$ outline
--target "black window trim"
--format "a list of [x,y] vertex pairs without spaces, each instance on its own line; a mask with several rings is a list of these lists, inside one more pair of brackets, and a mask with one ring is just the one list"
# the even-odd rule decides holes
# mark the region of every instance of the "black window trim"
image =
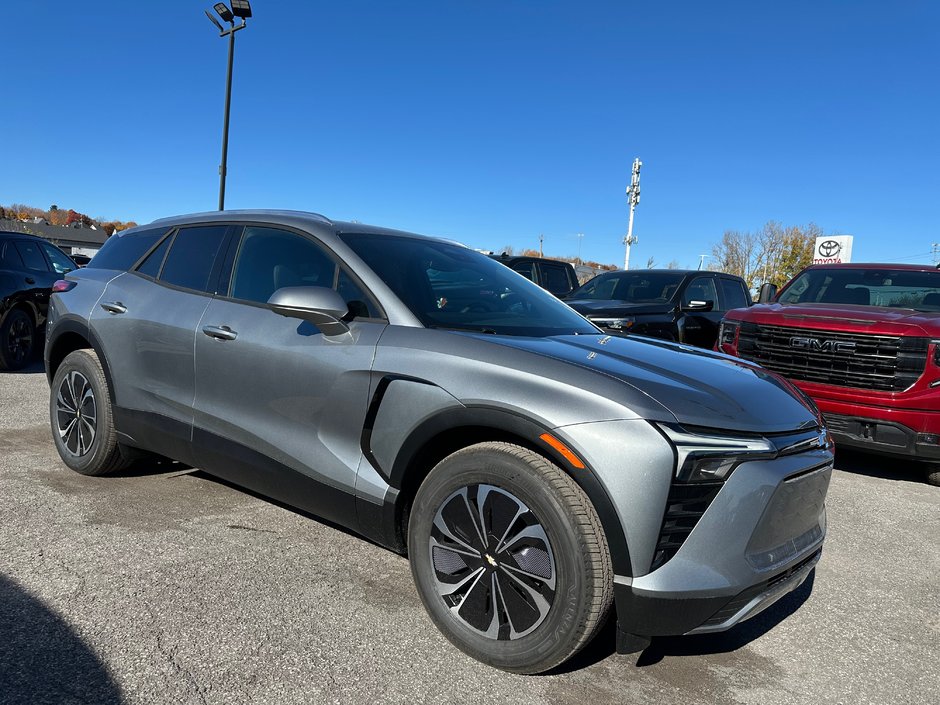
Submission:
[[[46,264],[46,273],[51,274],[58,274],[54,269],[48,256],[41,245],[40,241],[43,238],[24,238],[15,238],[13,242],[31,243],[36,244],[39,251]],[[23,262],[24,269],[27,271],[39,271],[31,269],[26,264],[26,260],[15,244],[14,246]]]
[[[237,298],[230,296],[234,266],[241,247],[245,230],[250,227],[255,227],[280,230],[295,234],[311,241],[322,249],[329,259],[340,268],[345,270],[350,279],[371,299],[379,313],[380,317],[357,317],[353,320],[368,323],[388,323],[388,317],[380,301],[362,281],[349,265],[321,240],[308,231],[285,225],[260,221],[238,221],[238,233],[232,240],[223,260],[223,267],[220,271],[218,284],[226,283],[226,290],[217,292],[216,298],[234,303],[272,310],[271,306],[265,302],[256,302]],[[336,285],[336,273],[333,285]]]
[[[215,297],[219,281],[219,271],[221,266],[222,252],[226,251],[233,232],[240,223],[234,222],[224,222],[213,221],[209,222],[185,223],[173,227],[139,258],[128,272],[164,287],[181,292],[208,297]],[[213,262],[208,281],[209,291],[199,290],[174,284],[161,279],[165,263],[174,243],[171,241],[162,261],[156,278],[138,271],[139,266],[158,248],[169,238],[175,238],[181,230],[193,227],[211,227],[214,226],[226,226],[226,231],[218,253]]]

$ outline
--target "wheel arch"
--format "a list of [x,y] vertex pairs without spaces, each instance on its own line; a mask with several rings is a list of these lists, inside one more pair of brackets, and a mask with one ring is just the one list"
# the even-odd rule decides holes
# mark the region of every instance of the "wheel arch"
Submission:
[[108,390],[111,402],[114,403],[114,387],[109,366],[97,336],[84,321],[71,319],[63,319],[56,322],[53,332],[53,336],[46,343],[46,373],[50,386],[58,368],[67,355],[79,349],[89,349],[95,352],[101,364],[108,386]]
[[411,506],[419,486],[436,464],[455,451],[481,442],[504,441],[524,447],[545,457],[557,465],[572,478],[590,499],[599,517],[607,539],[615,572],[620,575],[633,575],[624,533],[612,501],[605,487],[587,461],[583,460],[584,468],[576,468],[558,451],[539,437],[548,433],[565,443],[564,434],[549,429],[535,421],[507,410],[478,406],[446,410],[426,420],[409,434],[396,457],[389,474],[389,482],[395,492],[390,517],[396,545],[404,548]]

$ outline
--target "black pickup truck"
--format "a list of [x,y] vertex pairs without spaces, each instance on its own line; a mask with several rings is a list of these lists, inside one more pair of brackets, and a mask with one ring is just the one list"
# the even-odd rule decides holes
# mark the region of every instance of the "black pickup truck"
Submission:
[[546,258],[527,256],[513,256],[506,254],[489,256],[531,280],[557,297],[562,298],[572,293],[578,286],[578,279],[574,267],[568,262]]
[[716,343],[720,321],[727,310],[749,306],[752,302],[745,281],[737,276],[719,272],[688,270],[648,269],[610,272],[596,276],[564,298],[567,304],[609,333],[619,335],[633,334],[659,338],[711,349]]

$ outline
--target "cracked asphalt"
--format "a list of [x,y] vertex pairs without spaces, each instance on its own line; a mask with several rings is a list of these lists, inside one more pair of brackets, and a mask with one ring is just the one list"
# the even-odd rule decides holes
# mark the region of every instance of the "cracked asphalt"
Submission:
[[610,629],[562,671],[538,678],[510,675],[471,661],[437,633],[419,603],[405,559],[345,532],[175,465],[146,465],[112,478],[84,478],[60,464],[47,425],[48,386],[38,366],[23,374],[0,373],[0,703],[468,703],[472,702],[543,703],[937,703],[940,685],[940,489],[925,485],[915,465],[840,454],[829,492],[829,538],[813,580],[758,617],[725,634],[656,640],[639,658],[615,656]]

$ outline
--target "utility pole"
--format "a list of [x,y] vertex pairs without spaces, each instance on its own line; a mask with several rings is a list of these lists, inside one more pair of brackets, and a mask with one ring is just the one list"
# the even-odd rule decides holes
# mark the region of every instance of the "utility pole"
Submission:
[[542,258],[543,256],[543,242],[544,238],[543,234],[539,233],[539,257]]
[[934,264],[937,265],[940,260],[940,243],[932,243],[932,255]]
[[624,270],[629,269],[630,247],[639,240],[632,235],[635,209],[640,200],[640,170],[643,164],[638,157],[633,161],[631,180],[626,192],[630,206],[630,210],[627,235],[622,239],[625,246],[625,251]]
[[581,255],[581,246],[584,235],[583,233],[577,233],[578,243],[578,264],[582,264]]
[[700,270],[702,269],[704,261],[706,258],[710,257],[710,255],[704,254],[700,254],[700,261],[697,269]]

